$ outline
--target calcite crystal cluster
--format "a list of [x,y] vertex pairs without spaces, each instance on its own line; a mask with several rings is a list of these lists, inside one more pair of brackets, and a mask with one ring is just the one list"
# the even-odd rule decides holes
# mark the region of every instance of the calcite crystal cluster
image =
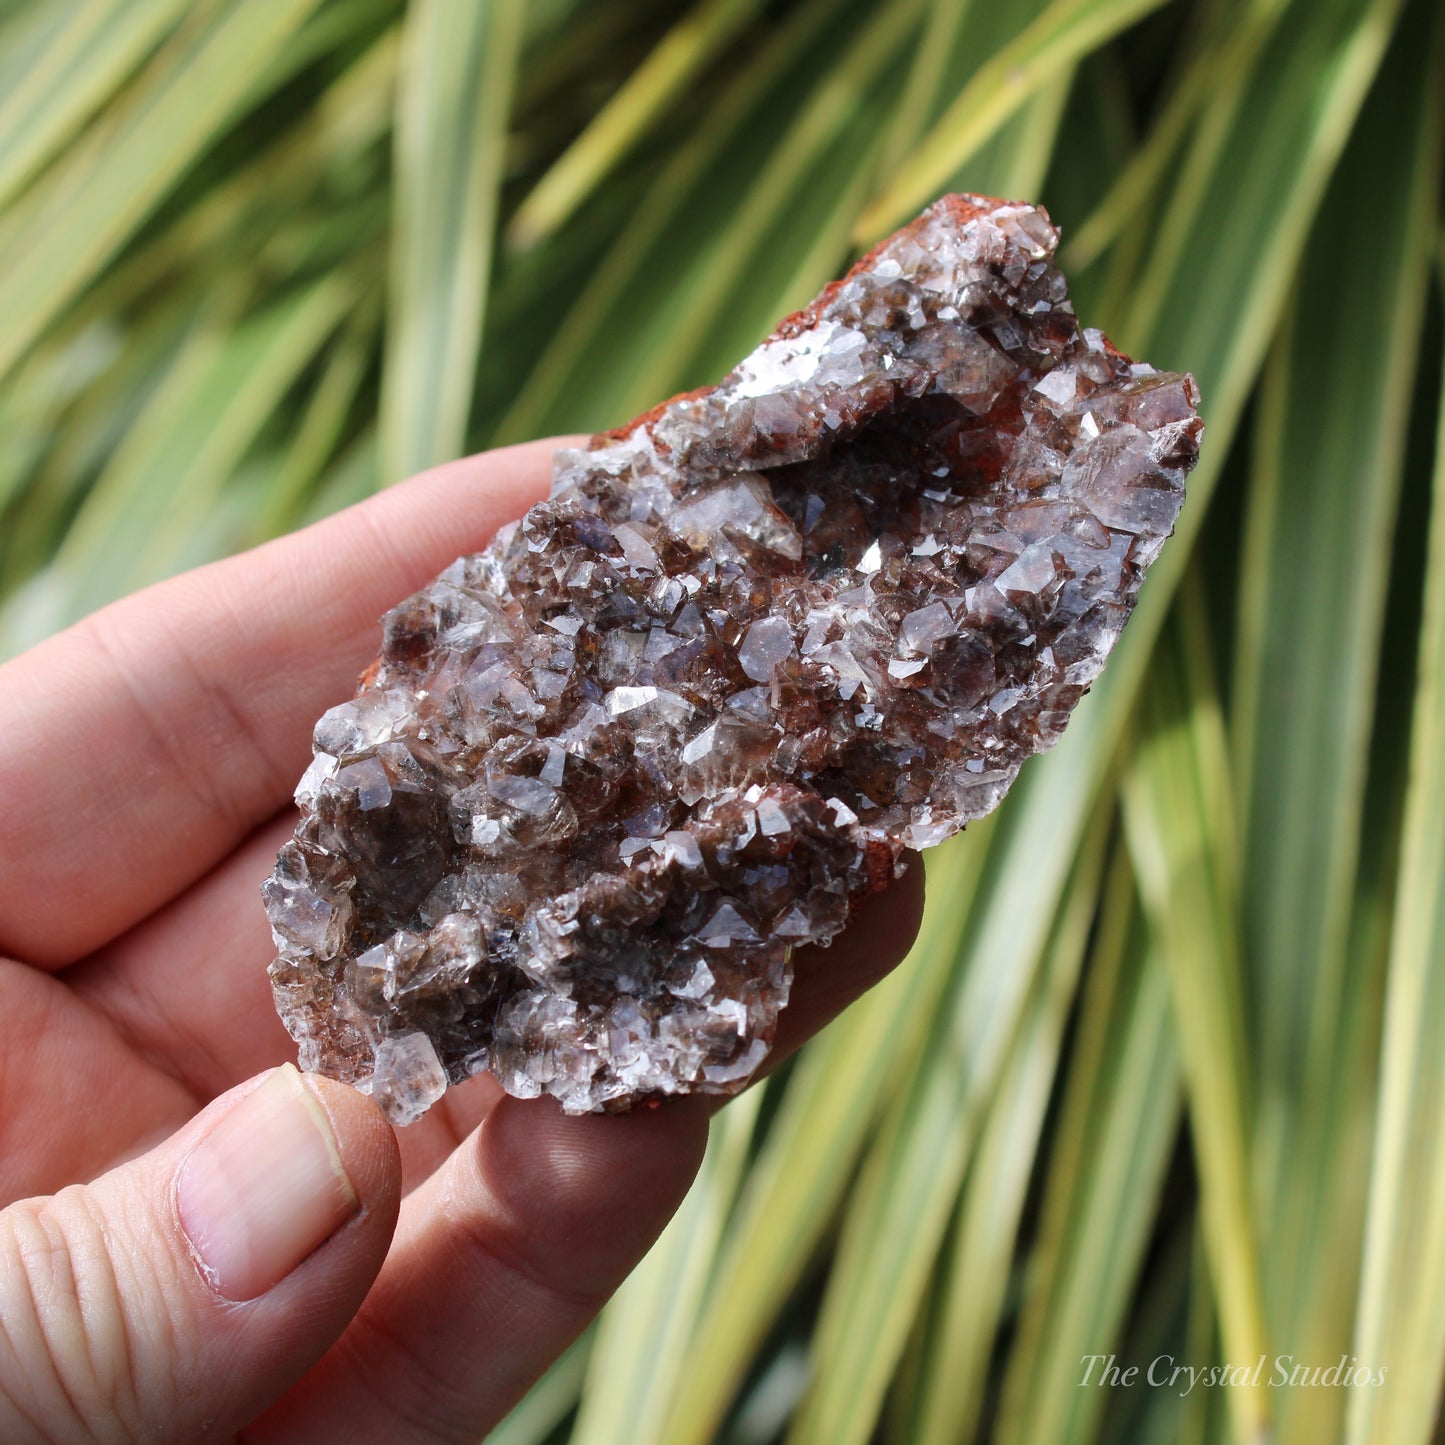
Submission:
[[1041,208],[949,195],[870,254],[712,388],[678,398],[579,450],[558,453],[551,497],[386,616],[381,655],[354,698],[323,716],[297,797],[303,818],[264,889],[279,955],[270,977],[303,1064],[367,1088],[398,1123],[414,1119],[452,1083],[487,1068],[515,1096],[554,1095],[569,1112],[621,1108],[650,1095],[737,1091],[764,1060],[789,989],[793,948],[832,940],[858,899],[889,882],[906,850],[937,844],[998,803],[1025,758],[1052,745],[1126,624],[1144,572],[1171,532],[1201,435],[1193,379],[1132,362],[1076,320],[1053,256],[1058,234]]

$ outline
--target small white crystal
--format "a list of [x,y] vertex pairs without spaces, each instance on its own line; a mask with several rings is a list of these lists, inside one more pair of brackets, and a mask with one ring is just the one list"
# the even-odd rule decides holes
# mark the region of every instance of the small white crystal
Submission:
[[446,1091],[448,1080],[434,1047],[425,1033],[414,1032],[383,1039],[376,1048],[374,1069],[367,1092],[376,1100],[393,1124],[404,1126],[416,1121]]

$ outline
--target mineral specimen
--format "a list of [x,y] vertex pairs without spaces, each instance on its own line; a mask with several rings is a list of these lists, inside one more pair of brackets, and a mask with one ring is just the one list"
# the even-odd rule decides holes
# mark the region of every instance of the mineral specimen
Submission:
[[713,388],[680,397],[556,460],[551,497],[386,616],[381,654],[355,697],[322,717],[297,798],[303,817],[264,891],[279,955],[270,977],[302,1063],[369,1089],[397,1123],[414,1119],[452,1083],[488,1068],[513,1095],[553,1094],[568,1111],[615,1109],[660,1093],[739,1090],[764,1060],[789,989],[794,946],[827,943],[845,926],[852,903],[893,877],[904,851],[937,844],[998,803],[1025,758],[1050,746],[1103,664],[1176,517],[1201,434],[1193,379],[1132,362],[1076,320],[1052,257],[1058,234],[1041,208],[948,195],[828,287]]

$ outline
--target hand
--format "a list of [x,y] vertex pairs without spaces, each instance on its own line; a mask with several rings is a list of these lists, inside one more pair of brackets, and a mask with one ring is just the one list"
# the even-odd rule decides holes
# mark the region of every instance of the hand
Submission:
[[[0,1440],[117,1439],[477,1440],[581,1329],[646,1250],[684,1194],[703,1153],[710,1102],[692,1097],[619,1116],[563,1117],[550,1102],[507,1099],[484,1077],[454,1089],[419,1124],[396,1135],[372,1103],[350,1088],[293,1070],[294,1051],[273,1010],[265,967],[273,954],[257,889],[293,825],[288,796],[307,761],[313,719],[347,694],[378,646],[377,616],[544,493],[552,443],[508,449],[441,467],[305,531],[126,598],[0,670],[0,1020]],[[803,950],[775,1056],[780,1058],[900,959],[918,926],[921,869],[866,904],[846,936],[825,953]]]

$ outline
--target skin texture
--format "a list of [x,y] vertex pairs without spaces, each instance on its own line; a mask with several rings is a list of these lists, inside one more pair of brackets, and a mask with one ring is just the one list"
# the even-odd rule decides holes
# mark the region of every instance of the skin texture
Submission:
[[[0,1439],[327,1440],[477,1440],[578,1333],[639,1259],[682,1199],[702,1156],[712,1102],[683,1098],[621,1116],[563,1117],[550,1102],[507,1099],[484,1077],[452,1091],[418,1124],[396,1134],[369,1100],[327,1079],[307,1081],[357,1198],[357,1211],[275,1286],[244,1304],[222,1298],[197,1264],[178,1222],[175,1179],[197,1143],[294,1049],[274,1013],[265,970],[273,952],[257,890],[294,823],[289,794],[307,762],[313,720],[346,695],[377,649],[379,615],[546,493],[553,441],[494,452],[437,468],[307,530],[129,597],[0,669],[0,957],[0,1207]],[[777,1062],[901,959],[916,932],[923,898],[920,867],[870,900],[831,950],[802,950],[773,1061]]]

